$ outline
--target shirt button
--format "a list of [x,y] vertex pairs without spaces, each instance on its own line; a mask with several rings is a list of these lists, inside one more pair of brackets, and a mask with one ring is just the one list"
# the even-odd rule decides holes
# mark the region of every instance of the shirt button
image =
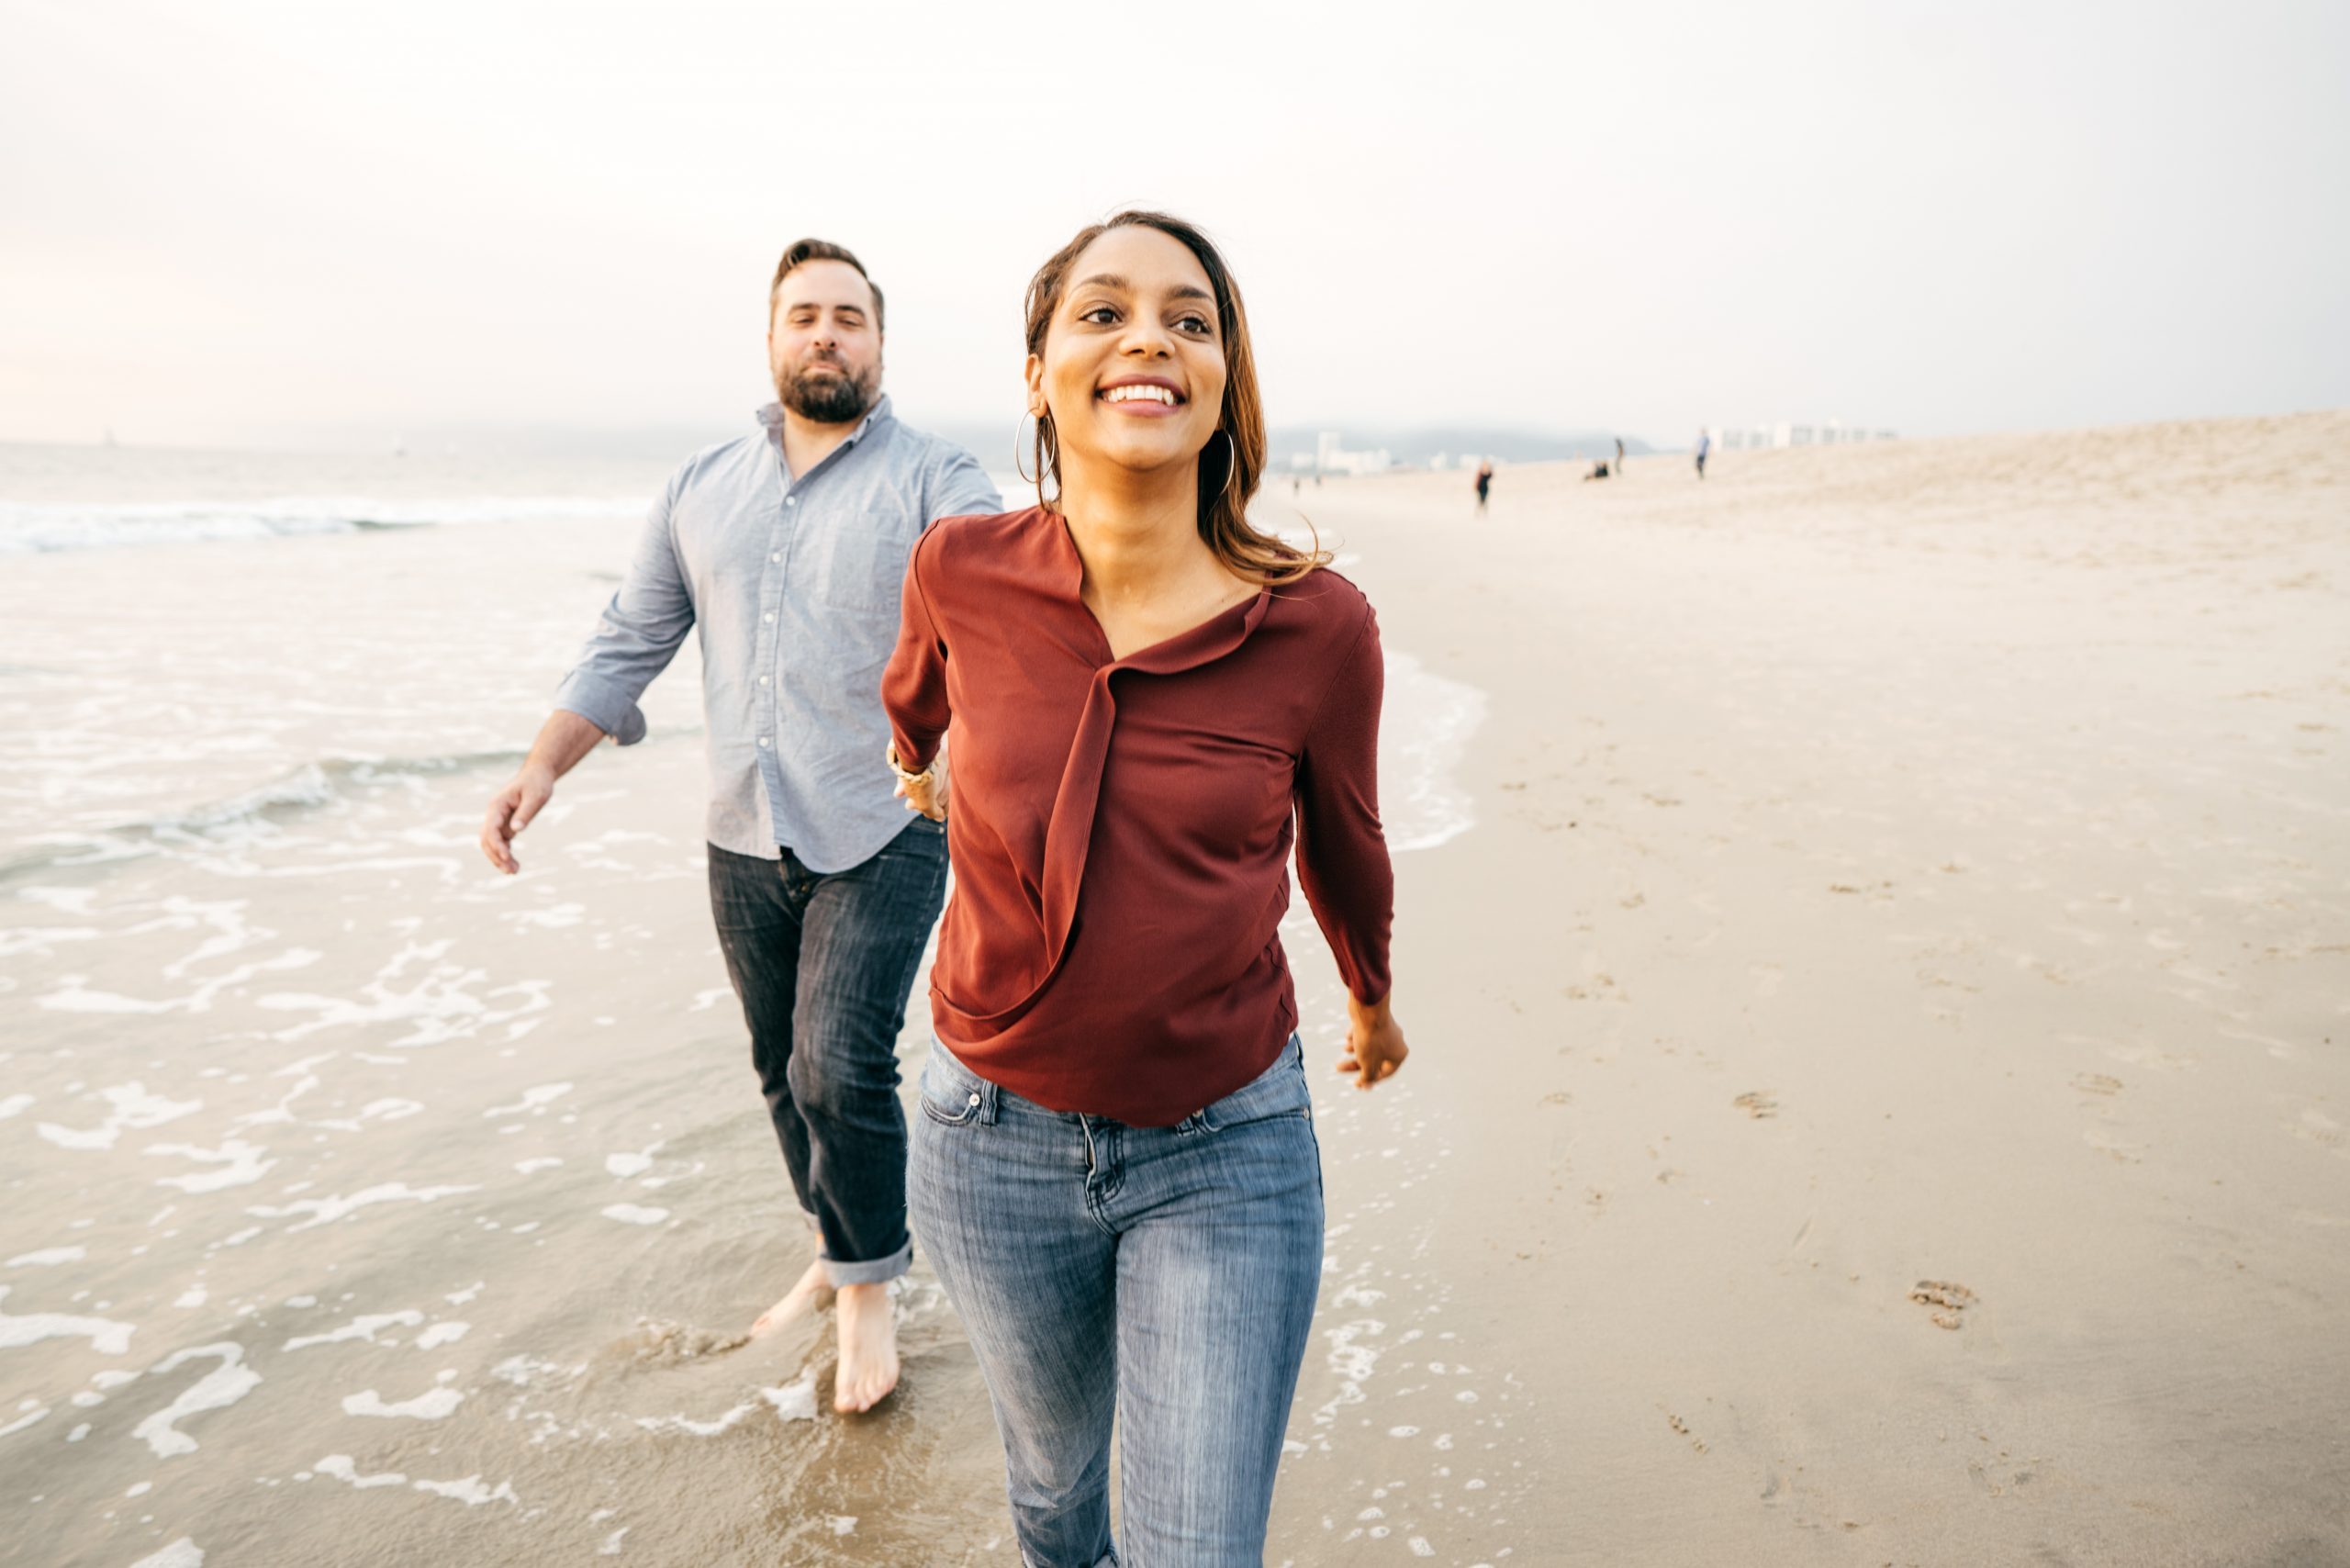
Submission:
[[796,506],[796,496],[794,497],[787,497],[786,501],[787,506]]
[[772,622],[775,619],[773,612],[767,612],[763,614],[763,622]]
[[770,682],[770,678],[767,675],[763,675],[758,678],[758,684],[762,686],[767,686]]
[[771,563],[779,563],[781,559],[780,552],[771,554],[770,558]]
[[770,745],[769,738],[765,736],[759,736],[756,743],[759,747],[763,748],[767,748]]

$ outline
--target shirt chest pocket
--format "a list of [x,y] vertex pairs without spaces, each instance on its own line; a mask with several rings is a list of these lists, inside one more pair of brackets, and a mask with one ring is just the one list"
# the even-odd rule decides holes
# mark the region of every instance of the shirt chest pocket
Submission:
[[893,635],[898,619],[902,584],[910,554],[919,533],[919,523],[912,520],[874,516],[868,513],[834,517],[808,531],[797,543],[793,554],[795,572],[808,596],[826,608],[859,617],[886,621]]

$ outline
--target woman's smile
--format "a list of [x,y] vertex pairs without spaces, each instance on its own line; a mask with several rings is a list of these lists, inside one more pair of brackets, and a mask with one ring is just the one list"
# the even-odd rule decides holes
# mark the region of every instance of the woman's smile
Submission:
[[1105,383],[1096,395],[1096,400],[1134,417],[1160,418],[1172,416],[1188,401],[1176,383],[1165,377],[1151,375],[1125,375]]

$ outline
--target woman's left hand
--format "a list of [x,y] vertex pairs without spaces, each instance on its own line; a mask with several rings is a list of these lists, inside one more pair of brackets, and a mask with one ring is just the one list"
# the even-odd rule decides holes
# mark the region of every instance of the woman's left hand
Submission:
[[1337,1064],[1339,1072],[1355,1075],[1358,1088],[1367,1090],[1394,1074],[1409,1054],[1401,1028],[1392,1014],[1392,995],[1371,1005],[1348,995],[1349,1018],[1346,1053]]

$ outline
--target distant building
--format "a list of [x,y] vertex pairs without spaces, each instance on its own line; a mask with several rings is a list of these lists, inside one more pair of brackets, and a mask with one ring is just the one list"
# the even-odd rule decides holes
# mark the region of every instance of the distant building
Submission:
[[1708,427],[1707,432],[1717,448],[1724,450],[1760,449],[1898,440],[1897,431],[1847,426],[1833,419],[1822,423],[1785,422],[1744,427]]
[[1386,448],[1365,451],[1352,451],[1344,447],[1340,431],[1326,431],[1318,432],[1313,465],[1317,473],[1360,475],[1381,472],[1393,465],[1391,452]]

